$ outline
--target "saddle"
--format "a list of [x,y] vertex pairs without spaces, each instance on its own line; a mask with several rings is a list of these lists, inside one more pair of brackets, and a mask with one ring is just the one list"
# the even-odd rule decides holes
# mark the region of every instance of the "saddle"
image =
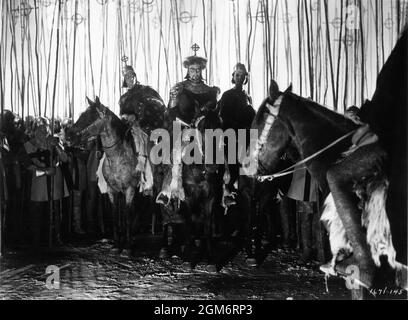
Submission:
[[346,151],[342,153],[342,158],[346,157],[351,154],[359,148],[366,145],[372,144],[378,142],[379,139],[377,135],[372,131],[371,130],[368,124],[365,124],[360,127],[352,137],[352,146]]

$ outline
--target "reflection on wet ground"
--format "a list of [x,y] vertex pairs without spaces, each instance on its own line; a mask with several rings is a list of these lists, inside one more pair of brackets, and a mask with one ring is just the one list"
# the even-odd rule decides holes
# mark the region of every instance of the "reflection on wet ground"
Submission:
[[[186,267],[180,259],[161,260],[157,257],[158,249],[147,241],[159,241],[151,237],[145,238],[146,244],[140,243],[140,249],[131,257],[119,255],[112,252],[112,245],[106,240],[85,244],[78,244],[58,248],[40,253],[35,253],[28,250],[10,251],[0,259],[0,299],[209,299],[214,300],[233,299],[349,299],[350,295],[342,280],[333,278],[329,279],[327,293],[323,275],[318,270],[318,264],[299,265],[297,260],[300,255],[279,250],[272,250],[262,264],[257,268],[247,267],[244,254],[239,254],[219,272],[207,272],[205,264],[200,264],[193,270]],[[60,268],[60,278],[59,289],[47,289],[46,282],[48,275],[45,270],[50,264]]]

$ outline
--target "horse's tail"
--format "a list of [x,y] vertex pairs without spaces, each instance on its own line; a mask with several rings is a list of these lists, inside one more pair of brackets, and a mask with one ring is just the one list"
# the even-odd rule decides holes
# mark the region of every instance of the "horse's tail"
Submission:
[[323,212],[320,219],[329,234],[329,239],[331,251],[334,258],[342,251],[349,253],[353,252],[350,242],[347,237],[344,227],[336,209],[334,200],[331,192],[327,197],[324,203],[324,207]]
[[367,192],[368,198],[365,204],[364,211],[362,217],[362,225],[367,229],[367,241],[370,246],[372,258],[377,266],[381,266],[380,257],[383,255],[388,257],[388,262],[392,268],[396,268],[396,252],[393,246],[390,226],[386,211],[386,203],[388,187],[389,184],[386,178],[374,180],[367,185]]

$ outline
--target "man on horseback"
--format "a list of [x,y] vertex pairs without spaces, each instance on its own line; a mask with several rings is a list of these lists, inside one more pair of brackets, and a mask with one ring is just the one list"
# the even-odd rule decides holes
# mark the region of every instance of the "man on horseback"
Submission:
[[[353,152],[348,157],[334,165],[328,172],[327,176],[331,192],[336,203],[336,207],[347,235],[352,245],[354,261],[348,262],[348,264],[357,262],[360,273],[360,279],[370,288],[374,281],[374,269],[380,265],[379,256],[383,255],[388,257],[388,264],[397,270],[397,284],[407,289],[407,273],[406,269],[407,257],[407,204],[406,200],[407,190],[407,128],[406,124],[407,114],[407,64],[408,28],[406,27],[382,69],[377,79],[376,89],[371,101],[366,101],[359,111],[358,115],[362,122],[368,124],[361,127],[353,137]],[[367,240],[364,233],[364,225],[361,224],[359,211],[353,204],[354,196],[352,190],[355,182],[364,179],[382,191],[381,206],[377,203],[376,211],[385,212],[389,221],[375,220],[373,231],[367,226]],[[368,238],[376,238],[386,238],[378,247],[368,246],[367,242]],[[366,187],[365,192],[378,191],[373,187]],[[343,266],[339,265],[337,269],[341,271],[347,264],[346,260]],[[389,179],[380,179],[385,176]],[[370,178],[374,175],[377,179]]]
[[[243,85],[248,82],[248,73],[244,64],[240,63],[237,63],[232,74],[232,83],[235,85],[234,88],[224,92],[218,104],[220,112],[220,116],[223,122],[223,130],[233,129],[237,138],[238,136],[238,129],[244,129],[249,130],[253,119],[255,115],[255,112],[252,106],[252,99],[243,89]],[[236,192],[234,185],[237,181],[239,177],[239,152],[237,155],[235,164],[228,164],[229,173],[229,177],[227,177],[225,195],[223,203],[226,205],[225,201],[230,201],[234,202],[234,192]],[[239,149],[240,146],[237,145],[236,151],[245,151]],[[248,145],[248,139],[249,135],[247,133],[247,141],[246,145]]]
[[[193,125],[195,120],[209,111],[215,111],[217,104],[217,97],[220,91],[218,87],[213,87],[206,85],[203,79],[202,72],[206,67],[207,59],[196,55],[187,57],[182,64],[188,71],[184,81],[176,84],[170,91],[170,99],[165,116],[164,127],[171,134],[173,131],[173,121],[181,121],[182,126],[189,126]],[[171,178],[164,181],[162,190],[157,198],[157,203],[168,204],[171,198],[178,198],[182,201],[184,194],[181,183],[181,164],[173,163]],[[187,102],[183,100],[186,97],[195,103],[192,106]]]
[[126,65],[123,70],[124,81],[123,86],[129,90],[122,95],[119,102],[120,106],[120,114],[127,124],[128,124],[133,137],[135,150],[138,156],[136,171],[141,173],[140,192],[151,194],[153,187],[153,176],[151,164],[149,160],[149,135],[152,130],[163,127],[163,115],[165,110],[165,106],[163,101],[159,94],[151,87],[142,85],[137,81],[136,74],[132,66]]

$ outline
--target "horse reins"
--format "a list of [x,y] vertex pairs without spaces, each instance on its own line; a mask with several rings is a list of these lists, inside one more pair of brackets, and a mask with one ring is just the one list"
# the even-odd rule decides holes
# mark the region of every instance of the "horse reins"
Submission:
[[[305,169],[307,167],[295,168],[313,159],[342,141],[354,134],[358,129],[355,129],[342,136],[325,147],[321,149],[304,159],[287,168],[280,171],[274,174],[270,175],[261,175],[257,177],[258,181],[263,182],[266,180],[271,181],[275,178],[281,177],[287,175],[294,173],[296,171]],[[276,120],[277,116],[271,113],[269,114],[274,117]],[[290,170],[293,169],[295,170]]]
[[[98,123],[98,121],[102,121],[101,117],[100,119],[99,117],[98,120],[88,126],[79,132],[79,135],[81,135],[85,133],[85,132],[89,132],[91,128],[96,127],[96,126]],[[110,146],[107,147],[102,144],[102,148],[105,150],[110,149],[119,144],[120,140],[119,138],[117,141]],[[95,138],[100,134],[95,134],[97,135],[91,135],[88,137],[88,141],[91,138]]]

